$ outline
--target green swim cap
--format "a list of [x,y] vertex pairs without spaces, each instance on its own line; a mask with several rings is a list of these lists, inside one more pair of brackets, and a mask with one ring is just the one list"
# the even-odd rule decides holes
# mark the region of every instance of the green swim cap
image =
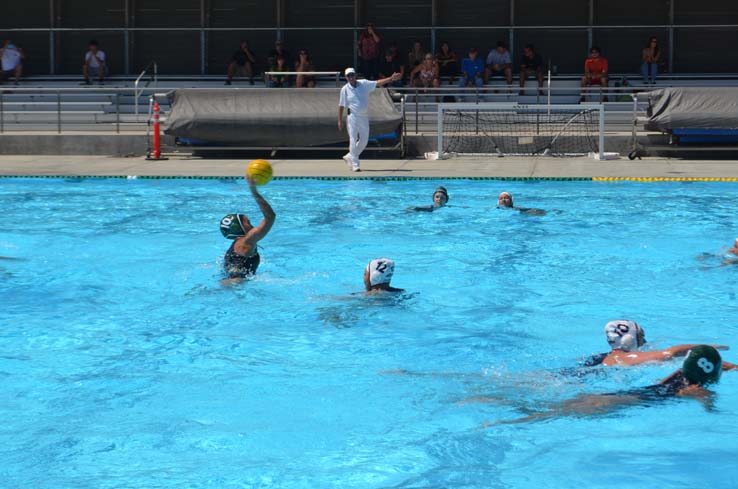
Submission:
[[710,345],[698,345],[691,349],[688,353],[684,361],[682,368],[683,375],[690,383],[702,385],[715,383],[719,380],[722,370],[722,360],[718,351]]
[[221,232],[226,239],[235,239],[246,235],[241,223],[241,214],[229,214],[221,219],[220,226]]

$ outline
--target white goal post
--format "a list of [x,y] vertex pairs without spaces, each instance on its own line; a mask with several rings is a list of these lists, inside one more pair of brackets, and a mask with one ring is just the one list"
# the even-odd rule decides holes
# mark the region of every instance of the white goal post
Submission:
[[[539,154],[555,154],[555,145],[559,145],[558,154],[568,154],[563,148],[567,142],[573,147],[577,139],[589,141],[591,150],[585,151],[575,151],[570,154],[586,154],[591,152],[600,160],[605,160],[605,113],[603,104],[555,104],[539,105],[488,103],[439,103],[437,110],[437,144],[438,158],[442,159],[455,138],[460,141],[465,140],[471,147],[478,148],[480,144],[471,144],[470,141],[486,139],[493,151],[469,152],[464,148],[459,151],[447,151],[453,153],[474,155]],[[444,127],[453,117],[459,126],[455,128]],[[507,144],[502,145],[498,142],[504,140]]]

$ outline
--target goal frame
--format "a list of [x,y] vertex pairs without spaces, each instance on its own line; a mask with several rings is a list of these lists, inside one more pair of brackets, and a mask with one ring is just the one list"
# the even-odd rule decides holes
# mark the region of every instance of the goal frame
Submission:
[[460,110],[471,110],[485,108],[507,110],[533,110],[538,111],[544,114],[550,114],[551,110],[561,109],[570,110],[589,111],[595,109],[598,111],[598,155],[600,160],[605,160],[605,108],[604,104],[548,104],[544,105],[540,104],[524,104],[510,103],[512,104],[488,102],[486,103],[439,103],[437,109],[437,145],[438,159],[443,159],[443,113],[447,111]]

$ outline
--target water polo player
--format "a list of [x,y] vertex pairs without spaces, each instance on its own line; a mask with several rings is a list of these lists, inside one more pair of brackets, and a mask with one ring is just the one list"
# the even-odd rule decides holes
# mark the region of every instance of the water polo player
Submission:
[[[607,366],[633,366],[651,362],[662,362],[686,355],[697,344],[681,344],[660,350],[648,351],[638,351],[638,349],[646,344],[645,333],[642,327],[632,320],[616,320],[608,322],[605,326],[605,336],[612,350],[608,353],[603,353],[592,357],[585,362],[583,366],[595,366],[601,364]],[[727,350],[728,346],[718,345],[711,345],[715,349]]]
[[411,208],[411,210],[423,212],[432,212],[446,205],[449,199],[448,192],[444,186],[437,187],[432,196],[433,204],[429,206],[423,206],[415,207]]
[[[708,345],[696,345],[687,352],[681,369],[677,370],[657,384],[639,388],[603,394],[583,394],[569,400],[553,405],[550,410],[536,413],[518,419],[500,422],[495,424],[508,424],[547,419],[564,416],[577,416],[606,414],[633,405],[649,405],[655,402],[678,397],[689,397],[705,401],[713,394],[706,387],[719,381],[722,371],[736,369],[735,365],[724,362],[716,349]],[[497,403],[498,399],[489,398],[488,401]]]
[[257,243],[267,235],[274,223],[276,215],[269,203],[260,195],[256,188],[255,182],[247,177],[249,188],[264,217],[259,225],[254,227],[245,214],[229,214],[221,220],[220,229],[224,237],[234,240],[224,257],[224,271],[227,278],[232,281],[237,281],[255,274],[260,262]]
[[390,285],[391,280],[394,273],[395,265],[393,260],[385,258],[379,258],[370,261],[364,272],[364,282],[367,293],[388,292],[404,292],[404,289],[395,288]]
[[513,199],[511,193],[504,191],[499,194],[498,199],[498,203],[497,208],[508,209],[513,209],[526,214],[540,216],[547,214],[544,210],[536,208],[528,208],[518,207],[514,206]]

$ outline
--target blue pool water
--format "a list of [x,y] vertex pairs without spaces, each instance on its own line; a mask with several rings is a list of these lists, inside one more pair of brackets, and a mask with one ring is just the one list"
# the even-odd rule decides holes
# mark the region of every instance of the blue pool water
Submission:
[[[222,256],[229,243],[219,235],[218,220],[229,211],[258,212],[243,182],[210,180],[64,180],[0,179],[0,256],[16,259],[0,261],[0,487],[17,488],[466,488],[615,487],[736,487],[738,483],[738,373],[725,372],[710,411],[694,400],[675,400],[589,417],[561,417],[533,423],[481,427],[483,423],[512,420],[578,394],[607,392],[652,384],[680,366],[678,362],[627,369],[596,369],[592,375],[574,376],[561,371],[591,354],[608,350],[602,327],[609,319],[632,318],[644,326],[651,349],[694,341],[732,345],[723,358],[738,362],[738,267],[714,268],[721,250],[737,236],[738,186],[724,183],[623,184],[584,182],[422,181],[274,181],[262,191],[278,213],[277,224],[261,246],[262,264],[254,281],[228,289],[218,284]],[[409,291],[400,301],[351,296],[362,289],[362,271],[369,259],[384,256],[397,260],[394,284]],[[500,190],[512,191],[518,205],[546,208],[548,215],[536,218],[494,208]],[[433,214],[403,212],[407,206],[427,204],[438,183],[450,189],[450,206]],[[481,395],[497,400],[486,404],[460,402]]]

